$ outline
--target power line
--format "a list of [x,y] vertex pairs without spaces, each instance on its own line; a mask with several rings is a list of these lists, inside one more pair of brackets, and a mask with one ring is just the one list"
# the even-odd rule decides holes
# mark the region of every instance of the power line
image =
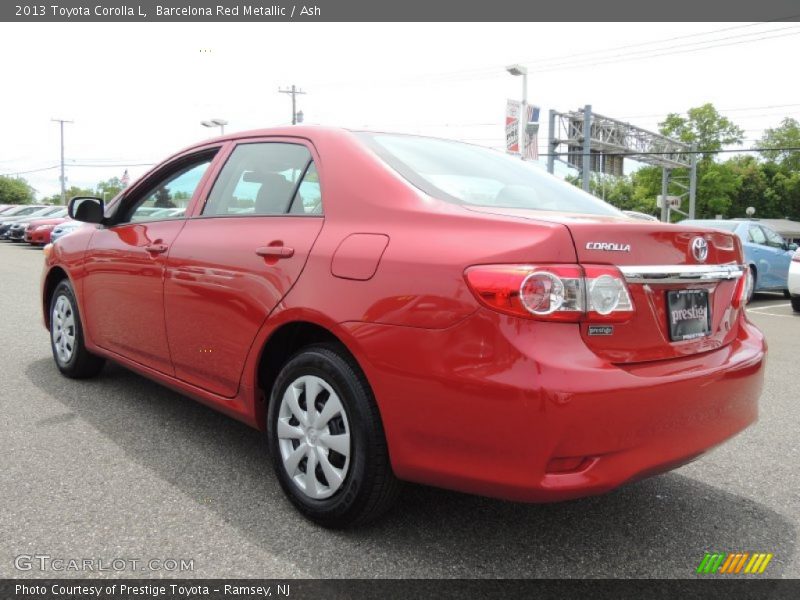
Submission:
[[[618,55],[614,57],[607,57],[598,61],[578,63],[570,65],[560,66],[551,66],[540,69],[532,69],[528,73],[541,73],[556,70],[565,70],[633,61],[672,55],[689,53],[718,48],[746,44],[766,40],[798,35],[800,34],[797,28],[783,28],[793,30],[792,32],[779,35],[770,35],[756,38],[721,44],[715,44],[716,40],[705,43],[713,44],[699,48],[695,48],[672,50],[664,52],[655,51],[655,54],[646,54]],[[665,48],[659,50],[668,50]]]
[[[800,146],[790,146],[788,147],[774,147],[712,150],[691,150],[676,152],[653,151],[643,152],[598,152],[606,156],[629,156],[633,157],[637,156],[656,155],[671,155],[676,153],[689,155],[694,154],[712,154],[729,153],[752,152],[798,151],[800,151]],[[574,153],[565,152],[561,153],[556,153],[540,154],[540,156],[567,156]]]
[[[731,26],[702,32],[619,46],[547,58],[541,58],[521,62],[530,68],[551,66],[556,62],[582,62],[568,59],[576,59],[582,56],[596,57],[603,54],[633,48],[648,46],[654,46],[684,39],[707,36],[711,36],[728,31],[755,27],[793,20],[800,15],[792,15],[785,17],[762,22]],[[503,76],[504,64],[477,68],[427,74],[391,80],[394,82],[405,82],[445,78],[449,81],[460,79],[483,79]],[[362,82],[333,82],[316,84],[320,86],[348,85]],[[669,49],[670,45],[665,47],[644,49],[637,52],[654,52]],[[718,38],[693,43],[695,45],[701,43],[711,43],[730,38]],[[758,35],[771,32],[769,30],[763,30],[741,35]]]
[[29,170],[21,171],[11,171],[3,173],[1,176],[16,175],[20,175],[45,171],[55,169],[57,169],[61,166],[58,164],[52,166],[41,168]]

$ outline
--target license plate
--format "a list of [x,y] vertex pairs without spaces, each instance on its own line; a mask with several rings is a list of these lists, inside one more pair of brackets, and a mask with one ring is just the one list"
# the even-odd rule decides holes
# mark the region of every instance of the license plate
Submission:
[[710,335],[711,316],[709,307],[707,290],[676,290],[667,292],[667,302],[670,337],[672,341],[683,341]]

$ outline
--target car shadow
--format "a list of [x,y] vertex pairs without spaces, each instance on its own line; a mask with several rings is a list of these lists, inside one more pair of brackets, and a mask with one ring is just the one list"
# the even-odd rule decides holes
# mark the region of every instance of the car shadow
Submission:
[[[97,379],[82,381],[68,380],[59,375],[49,358],[30,363],[25,371],[29,380],[97,430],[131,459],[236,527],[247,541],[299,565],[318,577],[691,577],[706,551],[755,551],[775,553],[768,575],[778,577],[795,552],[796,530],[792,522],[754,499],[738,496],[675,472],[631,484],[606,495],[547,505],[518,504],[413,485],[406,486],[395,509],[373,525],[350,531],[327,531],[301,518],[288,503],[272,473],[261,433],[116,365],[109,364]],[[279,535],[282,527],[290,529],[292,535]]]

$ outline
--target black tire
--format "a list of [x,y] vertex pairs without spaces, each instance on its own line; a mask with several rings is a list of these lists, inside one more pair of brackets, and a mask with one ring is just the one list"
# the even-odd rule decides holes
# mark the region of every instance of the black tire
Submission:
[[750,288],[747,295],[746,304],[748,304],[752,301],[757,283],[757,273],[756,269],[752,266],[750,266]]
[[[297,509],[310,520],[329,528],[343,528],[364,524],[378,517],[391,507],[401,486],[391,469],[385,436],[379,411],[370,387],[364,375],[352,357],[337,345],[321,344],[304,348],[292,357],[281,370],[274,384],[269,406],[267,439],[274,469],[283,490]],[[338,489],[329,497],[322,499],[312,498],[301,490],[285,467],[277,434],[280,411],[285,392],[300,378],[310,376],[319,378],[334,391],[344,410],[350,435],[349,460],[347,470]]]
[[[84,342],[83,328],[74,291],[69,280],[63,279],[56,287],[51,298],[49,309],[50,332],[51,348],[57,368],[67,377],[78,379],[89,378],[98,375],[106,360],[89,352],[86,348]],[[63,356],[56,347],[61,338],[59,334],[63,335],[62,328],[64,333],[71,333],[73,341],[71,350],[68,357]],[[57,306],[63,307],[62,299],[68,303],[69,311],[64,313],[72,317],[71,326],[59,322],[54,314]]]
[[800,295],[794,295],[792,296],[791,297],[791,303],[792,307],[795,312],[800,312]]

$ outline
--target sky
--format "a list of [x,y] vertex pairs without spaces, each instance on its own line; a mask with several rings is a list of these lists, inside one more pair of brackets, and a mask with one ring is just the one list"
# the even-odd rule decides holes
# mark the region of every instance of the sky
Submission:
[[745,146],[755,147],[765,128],[777,126],[785,115],[800,119],[800,79],[793,64],[800,48],[800,23],[493,23],[489,24],[365,23],[0,23],[3,89],[0,95],[0,174],[21,173],[42,197],[58,191],[59,141],[58,118],[74,121],[65,125],[67,185],[88,187],[128,170],[134,180],[153,165],[181,148],[217,134],[199,124],[204,120],[221,117],[229,122],[225,133],[291,123],[291,98],[277,90],[295,84],[307,93],[297,98],[306,123],[424,134],[502,148],[506,98],[520,99],[522,80],[507,73],[503,67],[517,62],[529,67],[528,100],[542,108],[541,152],[545,152],[547,110],[569,111],[591,103],[595,112],[654,130],[669,112],[681,112],[709,101],[745,130]]

